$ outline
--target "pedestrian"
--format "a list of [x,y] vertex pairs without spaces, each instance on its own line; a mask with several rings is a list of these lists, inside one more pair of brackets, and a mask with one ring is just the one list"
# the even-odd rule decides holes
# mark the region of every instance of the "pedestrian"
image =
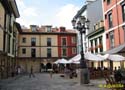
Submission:
[[17,68],[17,74],[20,75],[21,71],[21,67],[19,65]]
[[30,76],[35,77],[34,73],[33,72],[33,66],[31,66],[30,71],[29,77],[31,78],[32,77]]
[[50,72],[50,78],[52,78],[53,72],[53,68]]

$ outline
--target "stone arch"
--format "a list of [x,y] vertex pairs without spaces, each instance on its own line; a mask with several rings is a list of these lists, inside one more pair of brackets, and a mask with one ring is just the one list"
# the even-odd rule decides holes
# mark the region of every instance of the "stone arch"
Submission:
[[52,64],[51,63],[47,63],[46,65],[46,69],[52,69]]

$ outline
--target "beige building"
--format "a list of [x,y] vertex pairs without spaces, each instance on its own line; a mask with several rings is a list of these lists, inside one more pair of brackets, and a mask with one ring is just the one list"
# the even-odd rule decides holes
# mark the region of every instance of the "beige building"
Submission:
[[44,66],[48,66],[45,68],[52,68],[52,64],[58,59],[63,57],[59,57],[59,47],[62,47],[58,45],[60,44],[59,43],[58,40],[61,34],[62,35],[64,36],[69,35],[73,33],[73,36],[74,34],[76,38],[76,33],[74,33],[74,32],[70,30],[66,30],[62,32],[59,28],[51,28],[53,27],[48,25],[39,27],[35,25],[31,25],[30,28],[31,29],[23,29],[21,33],[20,31],[19,37],[19,41],[18,44],[19,42],[18,50],[19,48],[18,57],[19,64],[24,71],[25,72],[29,72],[29,71],[32,65],[34,67],[34,71],[37,72],[39,72],[43,67]]
[[14,72],[14,68],[16,64],[15,60],[14,56],[15,58],[15,52],[16,54],[15,50],[16,42],[16,36],[18,28],[17,23],[15,21],[17,17],[18,19],[19,15],[19,14],[15,0],[4,0],[0,1],[0,58],[1,56],[0,61],[0,79],[2,78],[6,78],[13,75],[11,74]]

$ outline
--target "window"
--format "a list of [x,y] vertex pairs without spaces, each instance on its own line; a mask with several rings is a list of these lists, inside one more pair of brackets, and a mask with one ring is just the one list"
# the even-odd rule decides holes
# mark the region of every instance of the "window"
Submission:
[[67,56],[67,52],[66,48],[62,48],[62,56],[65,57]]
[[47,38],[47,46],[51,46],[51,38]]
[[113,23],[112,14],[111,12],[108,16],[108,20],[109,28],[113,27]]
[[15,39],[13,39],[12,46],[12,54],[16,53],[14,52],[15,50]]
[[102,44],[102,37],[103,36],[99,37],[99,44]]
[[99,38],[99,44],[101,47],[100,48],[100,52],[103,52],[102,40],[102,36],[100,37]]
[[12,19],[11,14],[8,14],[6,19],[8,19],[7,22],[7,27],[10,33],[12,32],[12,25],[11,27],[12,21],[11,23]]
[[72,54],[76,54],[76,48],[72,48]]
[[107,0],[107,4],[110,4],[111,2],[111,0]]
[[12,36],[8,35],[8,53],[10,53],[10,43],[11,37]]
[[26,38],[24,36],[22,39],[22,43],[26,43]]
[[109,34],[107,32],[106,37],[107,40],[109,38]]
[[48,48],[47,51],[47,57],[49,57],[50,59],[51,55],[51,48]]
[[26,48],[22,48],[22,54],[26,54]]
[[36,49],[32,48],[31,51],[31,57],[36,57]]
[[122,14],[123,22],[125,22],[125,4],[123,5],[122,6]]
[[107,13],[105,16],[105,19],[107,19]]
[[76,36],[72,37],[72,43],[76,43],[76,37],[74,37]]
[[36,46],[36,38],[31,38],[31,46]]
[[37,26],[35,25],[31,25],[31,28],[32,32],[36,32],[37,30]]
[[110,40],[110,48],[114,48],[114,32],[112,30],[109,34]]
[[62,38],[62,46],[66,46],[66,38]]
[[125,41],[125,25],[122,26],[124,33],[124,43]]
[[98,51],[97,43],[97,39],[95,39],[95,53],[99,52]]
[[51,27],[47,27],[47,32],[51,32]]
[[[93,48],[93,44],[93,40],[90,41],[91,47],[92,48]],[[93,53],[93,49],[92,50],[91,48],[91,53]]]
[[9,30],[9,26],[10,22],[9,23],[10,17],[8,13],[6,13],[6,29]]
[[91,47],[93,47],[93,40],[91,40],[90,43],[91,43]]

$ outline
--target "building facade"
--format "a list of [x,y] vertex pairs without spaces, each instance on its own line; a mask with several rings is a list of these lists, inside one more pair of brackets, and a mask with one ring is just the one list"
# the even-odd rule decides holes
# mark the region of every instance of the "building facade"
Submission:
[[14,69],[16,65],[16,62],[14,56],[15,58],[15,54],[16,40],[16,35],[18,31],[19,27],[18,29],[17,25],[15,21],[17,17],[18,19],[19,15],[19,14],[17,6],[15,0],[4,0],[0,1],[0,42],[1,40],[0,47],[0,58],[1,56],[0,61],[0,77],[1,79],[6,78],[12,76],[12,72],[13,73],[15,69]]
[[[89,3],[88,2],[87,9],[87,17],[90,21],[90,25],[87,36],[88,40],[88,51],[92,52],[90,53],[98,54],[104,52],[106,50],[105,43],[105,39],[104,30],[105,32],[104,28],[103,15],[103,5],[102,0],[97,0],[93,1]],[[99,67],[103,67],[105,66],[105,62],[101,61],[103,62],[90,61],[89,64],[90,67],[97,67],[95,68]],[[94,11],[96,12],[93,12]]]
[[105,19],[104,19],[106,34],[106,40],[107,46],[107,50],[112,49],[122,44],[124,44],[125,40],[124,36],[125,36],[124,28],[125,24],[124,21],[125,23],[125,1],[123,0],[103,0],[104,8],[104,13]]
[[31,28],[29,29],[23,29],[22,32],[19,33],[19,36],[18,59],[20,65],[24,70],[25,72],[29,72],[31,66],[35,66],[34,67],[35,72],[40,72],[43,67],[47,69],[53,68],[52,67],[52,65],[57,59],[64,58],[68,59],[76,55],[76,33],[74,31],[70,30],[66,30],[65,27],[55,28],[51,28],[53,27],[49,25],[38,27],[35,25],[31,25]]
[[[94,26],[102,20],[103,20],[103,7],[102,0],[97,0],[93,1],[89,3],[88,2],[87,9],[87,17],[90,21],[90,26],[89,27],[88,34],[94,31],[95,31],[95,30]],[[96,12],[93,12],[94,11]]]
[[[90,53],[98,54],[103,52],[104,51],[104,47],[103,47],[105,43],[103,42],[104,36],[105,35],[104,32],[105,31],[104,28],[104,23],[102,19],[101,21],[96,24],[95,24],[94,28],[95,30],[87,35],[89,42],[89,47],[88,51],[92,52]],[[101,67],[106,66],[106,62],[101,61],[103,62],[98,62],[90,61],[89,66],[92,67]]]
[[[121,54],[121,55],[125,56],[125,48],[124,50],[125,44],[125,1],[123,0],[103,0],[103,4],[104,18],[105,31],[106,35],[106,42],[107,52],[105,53],[113,54],[113,53],[117,54]],[[121,65],[120,62],[116,65],[117,64],[113,64],[111,65],[113,68],[113,65],[118,67],[119,66],[124,66],[122,61]]]

